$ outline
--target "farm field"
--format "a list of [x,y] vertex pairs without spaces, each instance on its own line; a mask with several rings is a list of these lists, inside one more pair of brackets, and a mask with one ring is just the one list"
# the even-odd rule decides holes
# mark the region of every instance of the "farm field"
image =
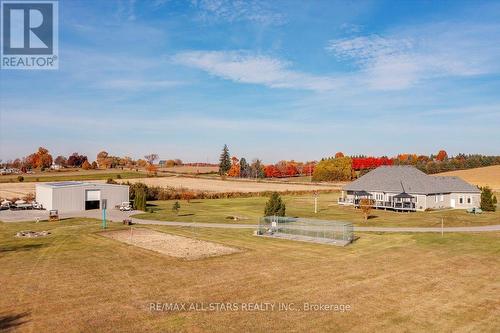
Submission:
[[470,183],[480,186],[488,186],[496,191],[500,191],[500,165],[491,166],[471,169],[465,170],[461,170],[446,172],[437,175],[444,176],[457,176]]
[[217,173],[219,170],[218,166],[198,166],[184,165],[180,165],[178,166],[166,167],[162,167],[158,169],[158,171],[163,172],[175,173],[184,174],[204,174]]
[[173,187],[193,190],[224,193],[227,192],[238,192],[251,193],[273,191],[283,192],[288,191],[303,191],[326,190],[339,190],[342,184],[293,184],[273,182],[245,180],[231,180],[211,179],[203,177],[185,177],[179,176],[177,177],[145,178],[141,179],[129,179],[128,181],[132,183],[137,182],[142,182],[149,186]]
[[123,179],[147,177],[146,172],[138,172],[131,170],[122,170],[118,169],[104,170],[81,170],[83,169],[71,170],[67,170],[59,171],[41,172],[29,174],[0,175],[0,183],[18,182],[18,176],[24,176],[24,182],[41,182],[64,181],[75,180],[73,181],[98,180],[105,180],[109,178],[116,178],[119,174]]
[[[464,210],[452,210],[429,212],[402,213],[380,210],[372,210],[370,218],[366,223],[360,210],[350,207],[336,205],[340,192],[332,193],[320,193],[318,200],[318,213],[314,214],[314,203],[312,195],[286,195],[282,196],[285,203],[287,216],[292,216],[321,219],[346,221],[362,226],[440,227],[442,217],[445,227],[453,227],[491,225],[500,223],[500,210],[493,212],[486,212],[477,215],[469,214]],[[179,201],[181,208],[178,214],[172,211],[172,206],[175,201],[149,201],[149,207],[153,212],[138,214],[133,217],[148,219],[167,221],[252,224],[258,223],[258,219],[264,214],[264,208],[268,197],[249,197],[247,198],[213,199],[193,200],[189,202],[183,200]]]
[[[357,234],[361,237],[353,244],[344,248],[325,245],[259,238],[244,230],[156,227],[152,229],[238,248],[242,252],[224,256],[190,261],[167,256],[100,236],[99,221],[74,219],[56,223],[0,223],[0,317],[1,329],[14,329],[21,332],[64,332],[68,330],[101,332],[174,331],[234,332],[265,331],[289,332],[294,331],[394,332],[399,331],[454,332],[458,331],[497,332],[500,325],[500,301],[498,297],[500,266],[500,233],[438,235],[434,234]],[[204,304],[236,303],[240,308],[233,311],[152,311],[151,303],[173,303]],[[52,233],[46,238],[18,239],[12,236],[20,230],[47,230]],[[344,311],[310,309],[304,304],[335,304],[343,306]],[[260,306],[256,311],[242,310],[242,304],[274,304],[274,310]],[[294,310],[278,311],[279,303],[288,305]],[[112,224],[110,230],[122,230],[124,226]]]

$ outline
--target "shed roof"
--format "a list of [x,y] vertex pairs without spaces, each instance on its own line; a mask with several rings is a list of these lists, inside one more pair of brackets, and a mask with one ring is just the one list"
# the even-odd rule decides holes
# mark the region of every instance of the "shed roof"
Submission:
[[89,182],[69,181],[65,181],[63,182],[53,182],[36,184],[36,186],[41,186],[53,188],[57,188],[78,187],[84,187],[88,186],[97,187],[123,187],[128,185],[111,184],[95,182]]
[[481,193],[478,188],[457,177],[430,176],[411,166],[381,166],[347,185],[343,189],[349,191],[389,192],[395,193],[424,194],[447,193],[457,192],[462,193]]

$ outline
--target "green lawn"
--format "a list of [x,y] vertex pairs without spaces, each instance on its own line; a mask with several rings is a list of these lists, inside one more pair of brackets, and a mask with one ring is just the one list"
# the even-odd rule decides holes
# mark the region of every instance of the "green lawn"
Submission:
[[[100,171],[81,171],[81,173],[77,172],[46,172],[35,174],[23,174],[24,182],[45,182],[68,181],[102,180],[105,180],[109,178],[117,179],[118,175],[120,175],[121,179],[144,178],[148,176],[146,173],[133,171],[124,170],[104,171],[98,170]],[[20,175],[4,175],[0,177],[0,183],[18,182],[17,177]]]
[[[440,227],[442,217],[445,226],[474,226],[500,224],[500,211],[475,215],[469,214],[463,210],[454,210],[429,212],[402,213],[380,210],[373,210],[370,218],[366,223],[360,210],[349,207],[340,206],[336,204],[339,193],[321,193],[318,200],[318,213],[314,214],[313,196],[283,196],[286,206],[286,212],[288,216],[293,216],[332,220],[350,221],[356,225],[371,226],[405,226]],[[216,199],[194,200],[190,202],[180,201],[181,207],[179,214],[175,214],[171,209],[174,201],[153,201],[149,203],[153,213],[137,214],[133,217],[148,219],[167,221],[200,222],[227,223],[241,223],[256,224],[264,211],[266,197],[251,197],[249,198]],[[229,218],[237,216],[237,220]]]
[[[220,243],[242,249],[242,253],[194,261],[185,261],[114,241],[100,236],[99,220],[72,219],[59,222],[21,223],[0,223],[0,330],[11,327],[24,332],[136,332],[140,331],[187,332],[402,332],[498,332],[500,328],[500,302],[498,296],[500,265],[500,233],[466,234],[447,234],[443,237],[435,234],[359,234],[359,240],[346,248],[256,237],[247,230],[153,227],[157,230]],[[351,308],[348,312],[306,311],[176,311],[150,312],[150,304],[155,302],[240,303],[294,303],[294,309],[303,309],[303,303],[346,304]],[[12,237],[18,230],[48,230],[53,233],[47,238],[22,240]],[[119,224],[111,224],[111,229],[125,228]]]

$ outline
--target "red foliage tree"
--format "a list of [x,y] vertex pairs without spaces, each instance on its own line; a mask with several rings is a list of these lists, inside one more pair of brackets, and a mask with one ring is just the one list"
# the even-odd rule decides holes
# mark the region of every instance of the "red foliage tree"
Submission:
[[447,159],[448,157],[448,155],[446,151],[444,150],[440,150],[437,155],[436,158],[436,160],[441,161],[443,161]]

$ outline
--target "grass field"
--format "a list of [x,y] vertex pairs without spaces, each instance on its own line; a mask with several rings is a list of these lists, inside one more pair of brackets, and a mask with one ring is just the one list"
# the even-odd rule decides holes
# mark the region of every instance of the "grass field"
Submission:
[[[147,173],[143,172],[138,172],[130,170],[121,170],[117,169],[109,170],[84,170],[76,169],[78,170],[64,171],[40,172],[32,174],[21,174],[24,178],[24,182],[40,182],[63,181],[67,181],[72,180],[76,181],[93,180],[105,180],[109,178],[116,178],[119,174],[123,179],[134,178],[138,178],[147,177]],[[18,182],[17,178],[21,175],[14,174],[16,175],[0,175],[0,183]]]
[[[416,332],[498,332],[500,325],[500,280],[500,234],[446,234],[443,238],[433,234],[393,234],[389,235],[359,234],[360,239],[346,248],[254,237],[249,231],[233,230],[156,227],[157,230],[219,243],[241,249],[242,253],[193,261],[176,259],[99,236],[99,222],[90,220],[68,220],[60,223],[24,223],[0,224],[0,330],[11,327],[23,332],[111,332],[163,331],[188,332],[298,332],[342,331],[349,332]],[[345,312],[323,311],[242,311],[241,303],[294,303],[293,309],[304,310],[303,303],[350,305],[350,310]],[[150,303],[169,302],[238,303],[241,307],[236,311],[150,311]],[[47,238],[22,240],[12,237],[18,230],[48,230],[53,233]],[[111,229],[123,228],[112,224]]]
[[500,191],[500,165],[491,166],[471,169],[465,170],[453,171],[437,174],[444,176],[457,176],[470,183],[480,186],[488,186],[496,191]]
[[[402,213],[380,210],[372,210],[370,219],[365,223],[361,211],[352,207],[340,206],[336,204],[339,193],[320,193],[318,201],[318,213],[314,214],[314,202],[312,196],[283,196],[286,207],[287,216],[307,217],[321,219],[347,221],[352,222],[356,225],[371,226],[404,226],[441,227],[441,218],[444,218],[444,226],[476,226],[500,223],[500,209],[493,213],[486,212],[479,215],[472,215],[463,210],[453,210],[429,212]],[[171,209],[174,201],[153,201],[149,203],[153,212],[135,215],[134,217],[168,221],[231,223],[244,223],[255,224],[264,212],[265,202],[269,199],[265,197],[250,197],[248,198],[214,199],[194,200],[190,202],[180,200],[181,208],[179,214],[175,214]],[[230,218],[236,216],[236,220]]]

